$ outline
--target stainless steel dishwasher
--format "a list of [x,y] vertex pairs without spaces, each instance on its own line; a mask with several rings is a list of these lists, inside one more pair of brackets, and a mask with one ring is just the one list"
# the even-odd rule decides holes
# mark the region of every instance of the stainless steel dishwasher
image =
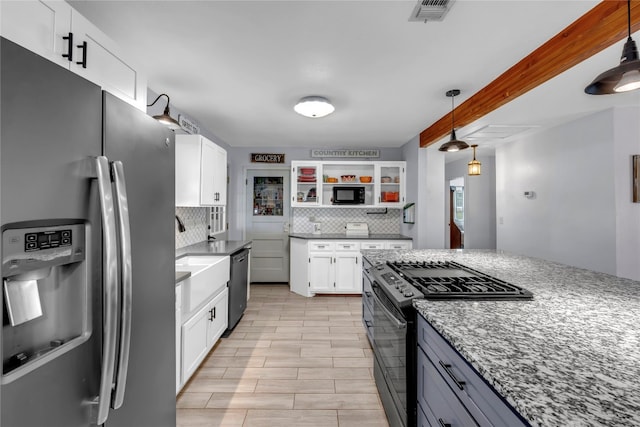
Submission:
[[245,248],[231,255],[231,260],[229,288],[228,330],[228,334],[236,325],[242,316],[246,308],[247,302],[247,290],[248,266],[250,249]]

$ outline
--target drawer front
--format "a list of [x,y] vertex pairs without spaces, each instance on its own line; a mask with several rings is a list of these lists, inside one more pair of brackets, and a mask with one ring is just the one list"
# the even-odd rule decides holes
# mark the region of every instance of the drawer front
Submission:
[[333,251],[334,249],[334,243],[332,242],[319,242],[321,241],[315,242],[316,241],[312,242],[308,242],[308,250],[316,252],[321,251]]
[[480,425],[489,425],[514,427],[528,425],[515,412],[497,393],[469,364],[466,360],[459,355],[422,316],[418,316],[418,345],[431,360],[432,364],[453,391]]
[[474,419],[468,412],[452,390],[447,384],[437,369],[427,357],[423,351],[418,349],[418,403],[424,410],[427,421],[427,425],[461,427],[476,426],[477,424]]
[[391,242],[387,242],[385,248],[388,249],[411,249],[412,247],[412,242],[410,241],[399,241],[397,242],[393,241]]
[[372,242],[362,242],[361,245],[361,249],[363,250],[367,250],[384,249],[384,242],[380,242],[374,241]]
[[358,242],[336,242],[335,245],[335,250],[338,251],[359,251],[360,249],[360,243]]

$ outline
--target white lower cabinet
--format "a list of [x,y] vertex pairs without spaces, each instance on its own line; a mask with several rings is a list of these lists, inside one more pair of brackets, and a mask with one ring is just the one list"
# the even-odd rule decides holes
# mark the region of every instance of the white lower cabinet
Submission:
[[412,240],[391,240],[389,241],[367,241],[361,243],[361,250],[367,250],[390,249],[397,249],[399,250],[412,249]]
[[333,291],[334,285],[334,274],[333,255],[332,251],[327,253],[309,253],[308,268],[308,285],[310,290],[314,292],[325,293]]
[[182,372],[181,368],[182,350],[182,312],[181,308],[182,302],[182,286],[178,284],[175,290],[175,309],[176,353],[176,396],[179,392],[183,383],[181,379]]
[[412,249],[412,240],[388,240],[372,241],[364,239],[338,240],[323,240],[292,238],[290,242],[290,257],[291,261],[290,274],[291,291],[304,296],[312,296],[317,293],[340,294],[362,294],[362,257],[361,250],[382,249]]
[[355,242],[327,242],[323,241],[319,242],[308,242],[308,261],[307,272],[309,293],[340,293],[344,294],[355,293],[361,293],[361,256],[359,250],[359,244]]
[[227,328],[228,290],[226,287],[224,290],[203,307],[192,317],[182,325],[182,382],[185,384],[198,367],[217,340]]
[[337,241],[335,245],[334,267],[335,273],[335,292],[340,293],[356,293],[360,294],[362,291],[362,256],[360,252],[360,242],[343,242]]

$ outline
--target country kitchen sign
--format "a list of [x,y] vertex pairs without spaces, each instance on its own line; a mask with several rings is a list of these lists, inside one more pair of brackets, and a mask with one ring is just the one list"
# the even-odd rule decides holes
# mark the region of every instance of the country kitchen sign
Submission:
[[260,153],[251,153],[251,163],[274,163],[281,164],[285,163],[285,154]]

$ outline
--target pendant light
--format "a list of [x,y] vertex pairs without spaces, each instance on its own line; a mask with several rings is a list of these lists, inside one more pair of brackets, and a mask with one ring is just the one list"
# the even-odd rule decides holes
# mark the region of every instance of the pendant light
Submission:
[[162,115],[153,116],[153,118],[157,120],[166,126],[170,129],[175,130],[181,128],[180,124],[174,119],[170,116],[170,112],[169,105],[170,99],[167,94],[161,94],[150,104],[147,105],[147,107],[153,106],[160,98],[160,97],[165,96],[167,99],[167,103],[165,107]]
[[446,97],[451,97],[452,103],[452,109],[451,113],[452,123],[452,128],[450,140],[442,145],[439,149],[439,151],[454,152],[468,148],[469,146],[466,142],[457,140],[455,132],[454,123],[454,97],[460,94],[460,89],[453,89],[446,92]]
[[619,65],[602,73],[589,85],[585,89],[585,93],[593,95],[611,94],[630,91],[640,88],[640,61],[637,47],[635,42],[631,37],[631,19],[630,0],[627,1],[628,29],[628,38],[624,45],[622,54]]
[[327,98],[319,96],[308,96],[300,99],[293,109],[299,114],[311,118],[319,118],[324,117],[334,112],[335,108]]
[[472,144],[471,146],[473,149],[473,160],[468,163],[468,175],[471,176],[476,176],[481,175],[481,164],[480,162],[476,160],[476,149],[478,145],[476,144]]

